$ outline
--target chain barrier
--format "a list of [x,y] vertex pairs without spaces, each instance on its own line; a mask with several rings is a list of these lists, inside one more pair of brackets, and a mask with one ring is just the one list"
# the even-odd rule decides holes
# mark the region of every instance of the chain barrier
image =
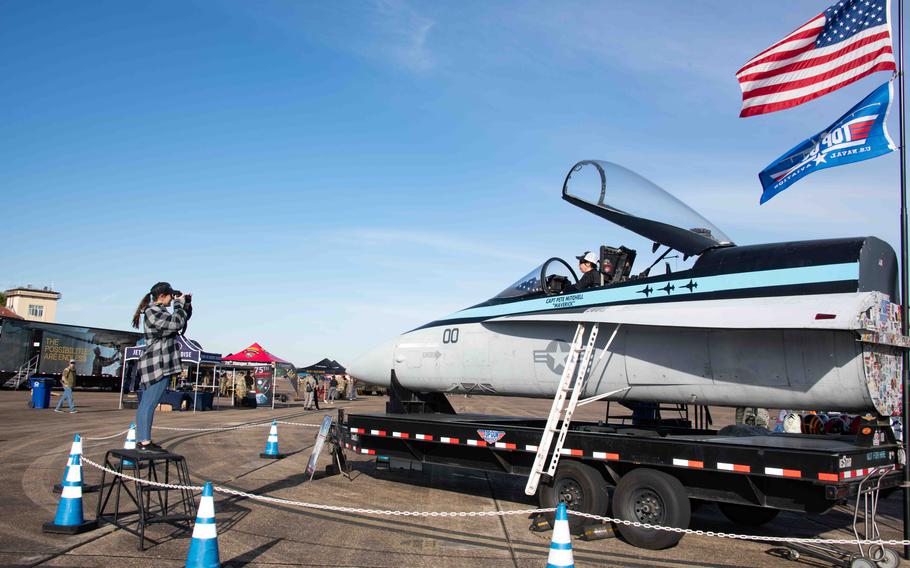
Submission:
[[825,544],[832,545],[886,545],[903,546],[910,545],[910,540],[854,539],[829,539],[748,535],[741,534],[662,526],[581,512],[568,510],[568,514],[591,519],[640,528],[692,535],[751,541],[821,545]]
[[[213,486],[213,490],[217,492],[264,502],[328,511],[393,516],[432,517],[476,517],[542,513],[554,512],[556,508],[497,511],[462,512],[407,511],[385,510],[335,506],[253,494],[238,490],[219,486]],[[110,469],[82,456],[83,462],[114,476],[118,476],[130,481],[156,487],[179,490],[201,491],[203,486],[187,486],[163,483],[139,478]]]
[[[271,422],[265,422],[265,423],[227,427],[192,428],[178,427],[152,426],[153,429],[172,431],[199,432],[208,431],[227,431],[266,427],[271,427]],[[130,429],[126,429],[111,435],[100,437],[91,437],[83,436],[82,441],[100,441],[107,440],[127,434]],[[285,421],[277,421],[278,424],[302,427],[320,428],[319,424],[310,424]]]
[[296,426],[319,428],[321,427],[321,424],[313,424],[301,423],[285,421],[277,421],[278,424],[282,424]]
[[105,440],[117,437],[128,433],[129,429],[127,429],[109,436],[101,437],[81,437],[85,441],[96,441]]
[[[183,427],[175,427],[153,426],[153,429],[172,431],[201,432],[204,431],[227,431],[267,427],[271,426],[272,422],[264,422],[264,423],[226,427],[191,428]],[[317,428],[321,425],[290,422],[284,421],[275,421],[279,424]]]
[[[324,511],[373,515],[434,518],[461,517],[488,517],[553,513],[556,508],[545,508],[495,511],[447,512],[386,510],[337,506],[259,495],[219,486],[213,486],[213,491],[258,501]],[[819,545],[879,545],[902,546],[910,545],[910,540],[887,540],[829,539],[749,535],[663,526],[569,510],[568,514],[599,521],[640,528],[692,535],[749,541]],[[111,474],[134,482],[157,487],[179,490],[201,491],[203,486],[188,486],[169,484],[138,478],[109,469],[83,456],[82,461],[91,466]]]
[[268,426],[272,423],[264,423],[260,424],[244,425],[228,427],[214,427],[200,428],[178,427],[152,426],[152,429],[169,431],[188,432],[219,431],[228,431],[244,429],[259,428]]

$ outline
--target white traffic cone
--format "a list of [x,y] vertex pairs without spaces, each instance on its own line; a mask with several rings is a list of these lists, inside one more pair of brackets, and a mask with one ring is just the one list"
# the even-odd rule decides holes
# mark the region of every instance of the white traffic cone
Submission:
[[260,454],[260,458],[275,459],[280,459],[287,456],[278,452],[278,438],[277,421],[273,420],[267,440],[265,452]]
[[[136,450],[136,427],[134,422],[131,422],[123,448],[126,450]],[[123,459],[123,464],[124,468],[136,468],[136,463],[131,460]]]
[[574,559],[572,550],[570,530],[567,515],[567,511],[565,503],[559,503],[557,509],[548,559],[547,568],[574,568]]
[[43,532],[65,534],[77,534],[97,528],[97,521],[85,521],[83,514],[82,489],[82,468],[81,464],[82,450],[82,444],[80,435],[75,433],[62,486],[61,496],[54,521],[43,525]]
[[220,564],[214,508],[213,491],[211,482],[206,482],[200,500],[190,546],[186,560],[185,568],[219,568]]

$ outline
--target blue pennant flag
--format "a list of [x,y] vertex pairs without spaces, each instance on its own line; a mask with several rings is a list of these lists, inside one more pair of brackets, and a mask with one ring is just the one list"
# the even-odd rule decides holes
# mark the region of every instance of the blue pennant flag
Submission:
[[891,80],[878,88],[822,132],[802,142],[781,156],[759,173],[763,191],[760,202],[764,203],[800,179],[816,171],[878,157],[896,149],[887,131],[885,123],[893,96]]

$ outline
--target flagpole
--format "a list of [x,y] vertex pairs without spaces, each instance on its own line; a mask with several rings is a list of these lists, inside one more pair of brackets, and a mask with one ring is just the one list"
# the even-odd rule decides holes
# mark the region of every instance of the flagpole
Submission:
[[[908,277],[908,227],[905,162],[904,94],[903,53],[903,0],[898,0],[898,72],[899,132],[900,175],[901,185],[901,219],[900,223],[901,235],[901,330],[903,335],[907,335],[908,325],[908,291],[910,284]],[[910,408],[910,384],[908,384],[908,368],[910,361],[907,350],[903,350],[903,355],[902,437],[905,460],[910,443],[910,425],[906,419],[908,406]],[[910,469],[906,463],[904,467],[903,524],[903,540],[910,540]],[[910,560],[910,545],[904,545],[904,557]]]

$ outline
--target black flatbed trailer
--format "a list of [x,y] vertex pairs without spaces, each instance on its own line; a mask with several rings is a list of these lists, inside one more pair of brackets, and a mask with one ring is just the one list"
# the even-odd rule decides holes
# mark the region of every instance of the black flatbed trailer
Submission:
[[[600,515],[606,514],[612,489],[612,516],[622,519],[685,528],[689,525],[691,500],[715,501],[728,518],[742,524],[759,525],[772,519],[780,510],[823,513],[857,495],[861,480],[874,473],[882,476],[879,487],[885,491],[900,486],[902,457],[891,428],[865,421],[856,435],[812,435],[775,433],[760,435],[721,435],[718,431],[674,425],[637,426],[614,423],[572,421],[554,477],[542,479],[537,495],[540,507],[553,507],[562,500],[572,509]],[[342,425],[343,445],[355,453],[526,476],[530,473],[546,421],[542,418],[467,414],[349,414]],[[636,546],[653,549],[671,547],[683,536],[677,533],[624,526],[617,527],[624,538]],[[576,531],[582,529],[583,517],[571,516]]]

